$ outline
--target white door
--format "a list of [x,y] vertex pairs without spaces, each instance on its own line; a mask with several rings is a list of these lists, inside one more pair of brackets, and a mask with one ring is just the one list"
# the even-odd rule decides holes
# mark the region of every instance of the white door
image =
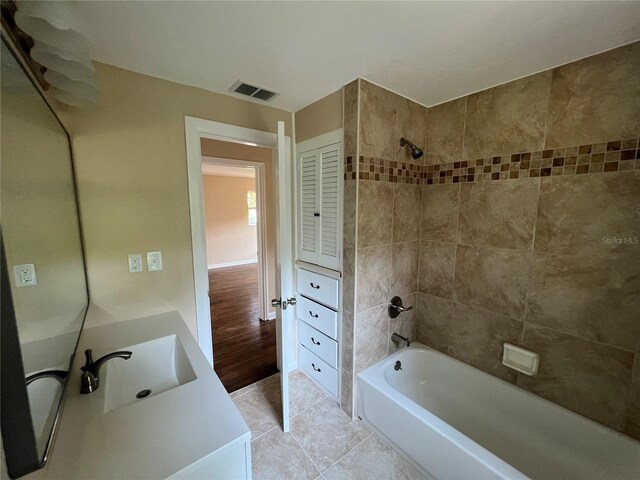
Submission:
[[277,194],[277,203],[278,207],[276,219],[277,223],[277,252],[276,298],[272,300],[272,305],[276,307],[276,322],[278,361],[278,367],[280,371],[282,406],[282,427],[284,432],[289,432],[289,386],[288,375],[292,352],[293,312],[292,307],[295,303],[293,283],[292,224],[292,174],[290,148],[286,141],[284,133],[284,122],[278,122],[277,129],[277,139],[275,152],[276,162]]

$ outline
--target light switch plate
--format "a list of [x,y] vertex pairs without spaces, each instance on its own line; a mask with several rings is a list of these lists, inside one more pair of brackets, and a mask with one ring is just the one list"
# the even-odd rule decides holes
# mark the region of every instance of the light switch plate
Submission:
[[148,271],[152,272],[153,271],[159,271],[163,270],[162,256],[160,251],[156,251],[152,252],[147,252],[147,263]]
[[143,271],[142,254],[132,254],[128,256],[128,264],[130,273],[137,273]]
[[22,264],[13,266],[16,287],[20,287],[37,285],[37,278],[34,264]]

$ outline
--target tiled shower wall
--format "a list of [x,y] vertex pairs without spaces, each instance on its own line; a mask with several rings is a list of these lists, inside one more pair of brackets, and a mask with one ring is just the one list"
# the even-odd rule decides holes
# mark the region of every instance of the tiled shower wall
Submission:
[[[608,426],[640,439],[640,212],[640,163],[637,142],[640,126],[640,42],[427,109],[418,106],[367,82],[348,85],[356,99],[352,127],[345,126],[345,135],[353,137],[346,161],[345,194],[345,226],[354,231],[349,243],[345,237],[345,259],[350,258],[352,283],[351,374],[343,383],[343,399],[355,374],[389,353],[389,335],[395,330]],[[541,354],[540,372],[531,378],[501,366],[502,344],[507,340]],[[411,316],[402,315],[392,323],[383,307],[395,293],[417,308]],[[401,153],[397,141],[403,134],[426,150],[424,164],[395,156]]]

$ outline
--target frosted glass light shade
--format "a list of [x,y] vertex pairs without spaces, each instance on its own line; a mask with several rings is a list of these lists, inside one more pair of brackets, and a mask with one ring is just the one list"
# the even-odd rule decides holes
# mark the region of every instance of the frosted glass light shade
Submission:
[[98,97],[83,97],[71,94],[55,88],[52,88],[53,97],[60,102],[70,106],[75,107],[86,109],[97,108],[98,106]]
[[30,55],[35,61],[49,69],[63,74],[73,80],[92,80],[95,76],[95,70],[88,56],[69,53],[39,42],[35,42],[34,46],[30,51]]
[[47,70],[44,75],[45,80],[53,87],[59,90],[69,93],[69,94],[85,98],[96,97],[98,96],[98,91],[95,82],[95,78],[87,81],[81,81],[73,80],[60,73],[51,70]]
[[83,53],[90,57],[93,47],[90,40],[89,29],[87,24],[82,17],[75,2],[61,1],[24,1],[18,1],[15,19],[17,26],[37,41],[40,41],[63,51]]

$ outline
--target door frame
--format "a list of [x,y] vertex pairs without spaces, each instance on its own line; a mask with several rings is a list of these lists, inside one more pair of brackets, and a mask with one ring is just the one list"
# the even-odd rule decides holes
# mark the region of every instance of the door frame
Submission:
[[266,196],[265,167],[264,163],[253,161],[232,159],[217,157],[201,156],[202,164],[228,166],[253,169],[255,173],[255,184],[257,204],[257,219],[256,223],[258,272],[259,319],[265,321],[275,319],[275,313],[270,316],[268,306],[268,266],[266,253],[267,249],[266,218]]
[[275,151],[277,139],[277,134],[188,116],[185,116],[185,132],[191,232],[191,240],[195,296],[197,335],[198,344],[212,366],[213,364],[213,346],[211,326],[210,307],[208,291],[209,287],[206,248],[206,237],[204,223],[204,203],[202,177],[202,159],[200,139],[205,138],[253,146],[259,146],[271,148]]

